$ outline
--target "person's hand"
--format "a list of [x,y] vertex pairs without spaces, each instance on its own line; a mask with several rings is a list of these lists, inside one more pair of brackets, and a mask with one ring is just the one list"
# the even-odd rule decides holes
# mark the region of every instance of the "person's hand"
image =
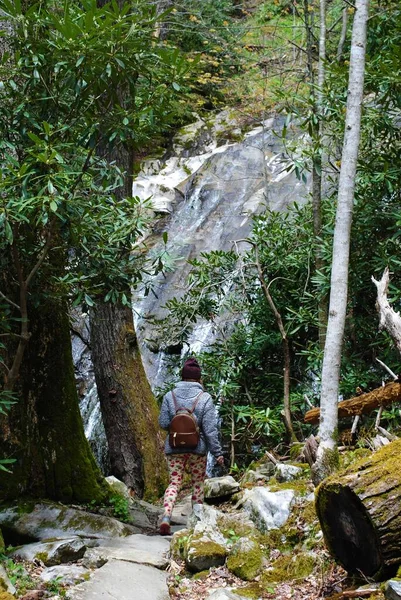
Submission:
[[222,456],[220,456],[216,458],[216,463],[220,465],[220,466],[224,466],[224,457]]

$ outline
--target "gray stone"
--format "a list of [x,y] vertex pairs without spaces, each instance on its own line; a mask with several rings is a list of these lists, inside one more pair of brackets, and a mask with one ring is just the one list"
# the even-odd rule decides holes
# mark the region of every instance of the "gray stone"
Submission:
[[163,508],[155,506],[147,502],[134,498],[130,499],[129,511],[131,522],[135,526],[146,529],[150,528],[157,529],[161,516],[163,513]]
[[228,496],[233,494],[239,491],[240,487],[233,477],[227,474],[226,476],[207,479],[205,482],[205,499],[212,498],[219,498]]
[[67,591],[66,598],[68,600],[170,600],[167,584],[167,574],[151,567],[122,561],[112,560],[95,572],[89,581],[78,585]]
[[107,476],[106,480],[112,489],[114,493],[115,493],[128,499],[130,498],[130,495],[129,490],[125,483],[124,483],[115,477],[113,476]]
[[86,567],[100,566],[112,559],[147,565],[162,569],[166,568],[169,562],[167,557],[170,545],[167,539],[157,536],[152,537],[144,535],[133,535],[123,539],[103,540],[99,541],[99,545],[94,548],[88,549],[84,556],[83,563]]
[[274,465],[270,462],[256,465],[255,469],[250,469],[245,472],[241,480],[241,484],[250,483],[257,483],[261,481],[266,481],[272,477],[274,473],[275,469]]
[[79,582],[82,582],[89,578],[90,572],[82,566],[76,565],[58,565],[46,569],[40,574],[40,578],[45,582],[48,582],[56,580],[62,584],[73,585]]
[[71,508],[55,503],[42,503],[37,504],[21,503],[21,504],[3,509],[0,513],[0,525],[4,525],[13,532],[39,540],[69,538],[76,536],[96,538],[122,537],[136,533],[141,533],[140,529],[130,525],[124,524],[116,519]]
[[16,590],[9,578],[4,567],[0,564],[0,593],[4,587],[10,594],[14,595],[16,594]]
[[401,581],[394,580],[390,580],[386,583],[385,592],[385,597],[389,600],[401,600]]
[[186,525],[189,517],[192,512],[192,507],[191,496],[189,495],[180,502],[176,504],[173,510],[172,514],[171,523],[175,525]]
[[245,490],[241,503],[243,504],[244,509],[262,532],[272,529],[280,528],[287,520],[289,516],[291,507],[295,499],[295,494],[293,490],[283,490],[276,492],[270,492],[267,488],[261,487],[256,487],[251,490]]
[[243,597],[225,588],[218,588],[213,590],[206,596],[205,600],[247,600]]
[[84,556],[87,546],[85,541],[78,538],[73,538],[68,540],[64,539],[50,542],[41,542],[29,544],[20,547],[13,551],[10,556],[19,558],[32,562],[35,558],[40,560],[48,567],[68,562],[73,562],[79,560]]
[[289,482],[295,480],[299,478],[303,475],[303,470],[300,468],[293,465],[289,465],[278,463],[275,468],[275,476],[278,482]]

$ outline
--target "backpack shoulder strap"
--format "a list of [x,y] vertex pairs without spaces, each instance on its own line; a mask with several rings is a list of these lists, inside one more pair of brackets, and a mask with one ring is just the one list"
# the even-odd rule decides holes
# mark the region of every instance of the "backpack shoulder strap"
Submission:
[[171,392],[174,404],[175,411],[176,413],[179,409],[177,402],[177,400],[173,390]]
[[201,397],[204,392],[204,390],[202,390],[197,396],[195,399],[194,403],[190,411],[189,411],[192,415],[195,410],[197,405]]

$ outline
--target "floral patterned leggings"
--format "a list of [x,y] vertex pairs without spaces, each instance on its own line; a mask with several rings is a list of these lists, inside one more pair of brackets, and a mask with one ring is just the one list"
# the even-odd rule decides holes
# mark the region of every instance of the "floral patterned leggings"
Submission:
[[181,488],[184,473],[187,466],[191,475],[192,485],[192,504],[199,503],[203,503],[204,491],[204,482],[206,471],[206,465],[207,457],[202,455],[188,453],[184,454],[170,454],[166,455],[168,466],[170,481],[169,485],[166,490],[164,497],[164,514],[170,517],[178,494]]

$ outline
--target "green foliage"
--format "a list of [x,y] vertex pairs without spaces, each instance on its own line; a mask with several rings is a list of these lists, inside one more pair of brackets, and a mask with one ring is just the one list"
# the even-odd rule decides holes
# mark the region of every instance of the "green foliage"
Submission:
[[[99,9],[94,1],[57,3],[35,4],[25,11],[19,5],[3,1],[0,6],[14,26],[4,37],[10,52],[4,54],[1,65],[0,114],[1,129],[6,133],[0,143],[2,169],[0,215],[0,242],[5,260],[16,254],[27,276],[40,266],[46,277],[56,283],[63,295],[73,290],[78,302],[92,303],[91,296],[104,293],[108,300],[123,300],[132,282],[139,283],[144,264],[138,253],[131,252],[149,224],[149,202],[142,203],[136,198],[117,198],[112,192],[122,184],[124,173],[98,156],[99,147],[111,142],[116,149],[123,144],[136,149],[168,125],[181,79],[187,67],[177,50],[158,46],[153,34],[156,16],[147,3],[137,3],[134,11],[128,10],[128,3],[120,10],[116,2]],[[62,250],[69,269],[63,269],[56,247]],[[158,262],[149,269],[161,266]]]
[[23,565],[15,562],[11,558],[7,558],[2,562],[5,568],[10,581],[16,588],[19,596],[25,595],[28,590],[36,589],[37,584],[32,577],[28,574]]
[[129,504],[129,500],[126,498],[117,494],[110,497],[109,503],[113,510],[113,515],[118,519],[123,522],[130,522]]

